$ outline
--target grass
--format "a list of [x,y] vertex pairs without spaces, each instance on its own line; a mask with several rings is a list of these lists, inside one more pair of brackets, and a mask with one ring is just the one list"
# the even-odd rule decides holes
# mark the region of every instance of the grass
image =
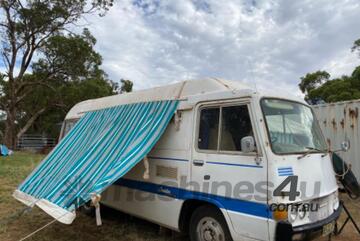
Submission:
[[[103,226],[97,227],[94,219],[80,213],[72,225],[64,225],[57,222],[48,227],[26,240],[29,241],[67,241],[71,240],[82,241],[150,241],[155,240],[164,241],[168,240],[181,241],[187,240],[187,237],[182,237],[179,235],[172,235],[171,232],[159,232],[159,226],[127,215],[114,210],[102,208]],[[21,211],[26,207],[14,199],[11,195],[16,188],[31,172],[44,157],[43,155],[21,152],[17,152],[9,157],[0,157],[0,241],[17,241],[31,233],[46,224],[52,221],[50,217],[38,208],[34,208],[31,212],[27,212],[20,216]],[[341,241],[350,240],[355,241],[360,239],[352,225],[348,224],[341,236],[331,239],[334,241]],[[356,204],[347,200],[347,206],[355,216],[356,220],[360,223],[360,215],[359,202]],[[344,217],[340,219],[343,221]]]

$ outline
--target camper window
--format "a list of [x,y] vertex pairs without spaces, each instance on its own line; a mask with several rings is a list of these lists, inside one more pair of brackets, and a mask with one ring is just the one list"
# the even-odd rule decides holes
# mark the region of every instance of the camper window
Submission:
[[213,108],[205,108],[201,110],[200,115],[200,122],[198,140],[198,147],[199,149],[208,150],[217,150],[218,142],[219,120],[220,107],[215,107],[217,108],[211,107]]
[[198,149],[203,150],[209,150],[233,152],[241,152],[241,141],[243,137],[253,136],[253,132],[249,112],[247,105],[242,105],[230,106],[215,107],[205,107],[200,110],[200,116],[198,138]]
[[249,136],[253,136],[253,133],[248,108],[245,104],[241,106],[234,106],[222,107],[221,113],[222,113],[221,127],[220,150],[229,151],[241,151],[241,141],[243,137]]
[[74,126],[78,120],[79,119],[72,119],[68,120],[65,120],[64,125],[62,136],[62,138],[66,136],[66,135]]

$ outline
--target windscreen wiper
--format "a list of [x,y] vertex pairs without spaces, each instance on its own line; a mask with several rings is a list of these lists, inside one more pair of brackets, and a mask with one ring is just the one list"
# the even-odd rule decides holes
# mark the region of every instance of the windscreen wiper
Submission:
[[302,155],[298,157],[298,161],[299,160],[303,158],[314,151],[317,151],[322,153],[326,151],[322,150],[321,150],[317,148],[313,147],[304,147],[309,150],[303,154]]

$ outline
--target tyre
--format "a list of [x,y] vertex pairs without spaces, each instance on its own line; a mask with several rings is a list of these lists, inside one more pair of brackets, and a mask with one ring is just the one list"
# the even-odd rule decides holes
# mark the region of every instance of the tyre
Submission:
[[231,235],[226,222],[220,210],[219,209],[209,205],[205,205],[207,206],[202,206],[196,209],[192,215],[190,220],[190,224],[189,233],[191,241],[232,241]]

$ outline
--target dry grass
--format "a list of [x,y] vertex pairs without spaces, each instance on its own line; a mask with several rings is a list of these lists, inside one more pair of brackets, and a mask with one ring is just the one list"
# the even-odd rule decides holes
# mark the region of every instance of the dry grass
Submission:
[[[145,241],[158,240],[163,241],[167,240],[182,241],[187,240],[187,237],[182,237],[176,234],[174,235],[169,232],[159,232],[159,227],[153,224],[139,219],[133,218],[125,214],[108,209],[102,209],[103,223],[103,227],[97,227],[93,218],[80,214],[72,225],[64,225],[59,223],[55,223],[31,237],[27,241],[67,241],[71,240],[84,241]],[[48,215],[36,208],[30,212],[26,213],[19,218],[17,213],[25,208],[25,206],[13,199],[11,195],[21,181],[25,178],[44,156],[35,154],[25,153],[16,153],[10,157],[0,157],[0,241],[17,241],[46,224],[52,220]],[[360,239],[352,225],[348,224],[341,236],[331,239],[334,241],[343,241],[348,240],[355,241]],[[348,203],[348,207],[356,217],[356,219],[360,224],[360,209],[351,203]],[[323,241],[328,239],[319,239]]]

